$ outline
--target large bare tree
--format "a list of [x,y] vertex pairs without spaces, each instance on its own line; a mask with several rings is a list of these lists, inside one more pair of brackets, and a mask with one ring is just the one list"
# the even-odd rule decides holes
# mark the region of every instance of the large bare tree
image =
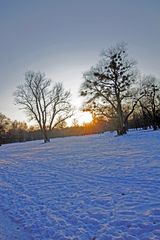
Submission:
[[136,77],[136,65],[135,61],[128,58],[126,46],[123,42],[107,50],[102,53],[102,58],[99,63],[88,71],[84,73],[84,78],[85,80],[81,87],[81,95],[86,97],[85,107],[86,107],[92,111],[104,116],[107,118],[111,118],[115,123],[118,135],[123,135],[126,131],[126,127],[127,121],[129,117],[133,112],[137,104],[138,100],[136,97],[135,99],[136,93],[134,89],[134,85]]
[[17,88],[14,94],[15,96],[15,103],[19,105],[21,109],[25,110],[28,116],[31,120],[35,120],[38,124],[43,135],[44,142],[50,142],[49,136],[49,132],[53,129],[59,124],[63,122],[67,119],[72,116],[73,110],[70,101],[71,95],[69,91],[65,91],[63,87],[62,83],[55,83],[54,86],[51,86],[51,80],[47,78],[44,73],[38,72],[28,71],[25,75],[25,83],[17,87]]

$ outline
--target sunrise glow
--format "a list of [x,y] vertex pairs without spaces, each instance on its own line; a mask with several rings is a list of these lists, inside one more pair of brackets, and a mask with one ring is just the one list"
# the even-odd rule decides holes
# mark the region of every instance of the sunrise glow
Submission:
[[77,117],[78,123],[79,125],[83,125],[89,123],[93,120],[92,115],[91,113],[87,112],[83,112],[79,113],[78,119]]

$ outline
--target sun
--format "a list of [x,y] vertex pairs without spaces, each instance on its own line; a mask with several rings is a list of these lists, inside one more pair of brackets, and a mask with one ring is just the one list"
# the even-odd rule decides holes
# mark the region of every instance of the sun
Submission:
[[[72,117],[68,119],[67,120],[66,122],[68,127],[74,126],[74,124],[76,123],[77,125],[82,126],[85,124],[92,122],[93,120],[92,114],[90,112],[76,111]],[[73,122],[75,121],[75,123]]]
[[77,115],[80,115],[77,117],[78,123],[79,125],[83,125],[89,123],[93,120],[92,115],[91,113],[87,112],[81,112]]

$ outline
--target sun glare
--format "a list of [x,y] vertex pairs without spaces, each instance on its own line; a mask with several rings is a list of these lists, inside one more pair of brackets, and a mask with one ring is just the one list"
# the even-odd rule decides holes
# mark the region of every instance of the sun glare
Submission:
[[93,119],[91,113],[87,112],[81,112],[79,115],[77,121],[78,119],[78,124],[81,125],[88,123],[90,123]]

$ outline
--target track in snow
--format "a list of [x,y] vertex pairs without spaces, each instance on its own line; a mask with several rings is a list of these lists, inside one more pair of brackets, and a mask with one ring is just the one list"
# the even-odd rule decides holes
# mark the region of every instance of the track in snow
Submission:
[[[1,146],[0,152],[0,207],[5,215],[4,222],[10,221],[9,227],[5,228],[6,224],[2,224],[2,232],[4,235],[4,240],[6,235],[14,232],[15,239],[22,240],[30,239],[47,240],[90,240],[96,237],[96,240],[128,240],[134,240],[139,239],[143,240],[160,239],[160,162],[159,151],[160,132],[132,132],[125,136],[116,138],[110,133],[99,135],[80,137],[72,137],[60,139],[54,139],[48,144],[43,144],[39,141]],[[23,234],[24,238],[20,238]]]

